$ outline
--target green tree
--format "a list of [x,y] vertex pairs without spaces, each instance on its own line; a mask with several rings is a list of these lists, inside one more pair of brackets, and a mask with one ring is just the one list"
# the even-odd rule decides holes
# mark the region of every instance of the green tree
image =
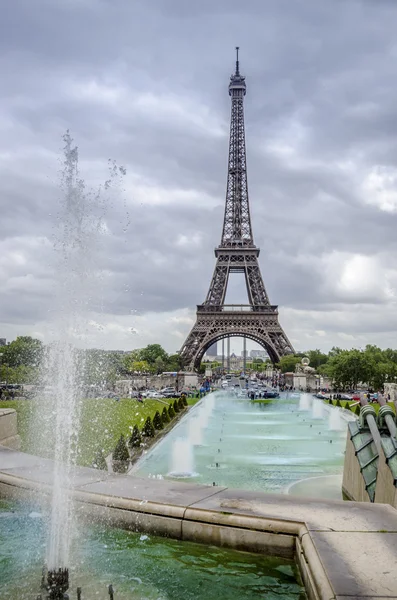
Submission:
[[289,372],[293,372],[295,371],[295,367],[297,363],[301,362],[301,357],[299,356],[294,355],[290,355],[282,356],[277,366],[281,371],[283,373]]
[[12,342],[6,346],[0,348],[2,355],[2,362],[12,368],[22,367],[20,366],[36,368],[39,367],[43,356],[44,346],[40,340],[27,336],[19,336]]
[[155,435],[155,430],[151,419],[149,415],[145,422],[144,426],[142,430],[142,434],[146,437],[154,437]]
[[153,425],[156,430],[160,430],[164,427],[161,415],[160,414],[157,410],[153,418]]
[[134,425],[132,433],[130,438],[128,444],[131,449],[138,448],[141,446],[142,442],[142,438],[139,429],[137,425]]
[[142,373],[150,373],[151,371],[151,367],[147,361],[142,360],[140,361],[135,361],[132,365],[132,370],[133,372]]
[[125,439],[123,435],[121,435],[114,450],[112,455],[113,465],[113,470],[116,472],[123,473],[127,471],[129,462],[129,454],[127,446]]
[[328,355],[327,355],[323,353],[318,349],[314,349],[316,350],[309,350],[306,354],[310,361],[310,366],[317,370],[319,366],[323,365],[323,364],[327,363],[328,359]]
[[175,411],[172,403],[171,403],[168,408],[168,414],[171,421],[175,416]]
[[180,355],[178,354],[173,354],[168,356],[168,358],[166,362],[165,370],[167,371],[174,372],[181,370],[183,367]]
[[157,374],[158,374],[162,373],[165,369],[166,363],[164,359],[159,356],[158,356],[155,361],[155,363],[154,367]]
[[168,412],[167,407],[164,406],[162,413],[162,418],[163,424],[169,423],[170,422],[170,418]]
[[108,468],[104,454],[102,450],[103,449],[98,449],[98,450],[94,458],[92,465],[92,467],[101,470],[108,470]]
[[368,383],[373,375],[373,363],[365,352],[355,349],[350,350],[343,350],[332,355],[328,362],[328,373],[335,382],[336,387],[344,389],[356,389],[359,382]]
[[141,350],[141,360],[147,361],[151,366],[155,366],[157,357],[161,359],[166,363],[168,359],[168,356],[166,352],[160,344],[150,344]]

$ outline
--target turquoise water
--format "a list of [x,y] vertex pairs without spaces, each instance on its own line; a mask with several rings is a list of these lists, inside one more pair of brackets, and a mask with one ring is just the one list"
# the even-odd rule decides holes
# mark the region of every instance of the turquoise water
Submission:
[[[201,403],[192,408],[183,420],[157,445],[142,458],[133,471],[141,475],[167,478],[190,473],[190,477],[180,478],[186,481],[277,493],[287,492],[302,495],[321,496],[331,498],[342,498],[340,486],[346,438],[347,424],[340,416],[339,409],[332,408],[306,394],[282,393],[280,398],[260,403],[219,392],[205,397]],[[197,443],[190,449],[186,439]],[[337,430],[330,430],[331,411],[333,411],[331,425]],[[191,452],[192,458],[189,469],[187,463]]]
[[[304,600],[306,596],[300,583],[295,564],[286,560],[165,539],[113,529],[98,527],[84,529],[84,537],[77,546],[78,550],[71,568],[70,579],[71,583],[70,598],[75,598],[75,588],[81,585],[83,589],[83,600],[108,599],[107,586],[111,582],[115,589],[115,600],[217,600],[226,599],[247,600],[263,597],[268,599]],[[37,597],[45,543],[45,525],[40,513],[19,505],[0,502],[0,599],[5,600],[33,600]]]

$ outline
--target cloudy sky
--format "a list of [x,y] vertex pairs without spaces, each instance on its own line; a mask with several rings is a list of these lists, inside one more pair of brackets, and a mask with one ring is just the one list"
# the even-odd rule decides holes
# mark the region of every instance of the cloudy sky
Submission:
[[[54,237],[60,212],[59,172],[62,165],[62,136],[68,128],[79,148],[80,172],[89,190],[107,179],[109,157],[128,170],[106,199],[101,238],[90,250],[100,284],[100,300],[91,307],[86,345],[124,350],[160,341],[169,352],[179,349],[195,318],[195,305],[204,300],[214,266],[213,248],[220,242],[225,191],[230,103],[226,87],[233,68],[235,44],[240,46],[241,69],[247,80],[245,111],[250,202],[255,242],[261,247],[260,264],[271,302],[280,306],[280,321],[296,349],[363,346],[367,343],[397,347],[396,289],[397,285],[397,83],[396,0],[196,0],[15,0],[3,3],[0,30],[0,338],[27,334],[49,339],[59,273],[54,266]],[[233,301],[244,301],[243,290],[233,281]]]

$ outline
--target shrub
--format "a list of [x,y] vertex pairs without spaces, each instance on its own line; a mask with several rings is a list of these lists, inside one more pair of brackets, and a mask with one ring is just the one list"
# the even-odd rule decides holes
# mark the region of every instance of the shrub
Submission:
[[347,400],[344,407],[346,410],[350,410],[350,405],[348,401]]
[[187,399],[186,395],[184,395],[181,397],[184,405],[186,408],[188,405]]
[[92,467],[101,470],[108,470],[108,468],[105,457],[103,453],[102,449],[98,449],[98,450],[94,458],[92,465]]
[[356,406],[354,411],[357,416],[361,415],[360,414],[360,405],[358,405]]
[[180,411],[177,400],[176,399],[173,403],[174,412],[177,413]]
[[119,440],[112,455],[113,465],[113,471],[121,473],[125,473],[127,471],[129,463],[129,454],[127,446],[125,439],[123,435],[121,435]]
[[160,430],[164,427],[162,419],[160,414],[159,411],[156,411],[156,412],[153,419],[153,425],[156,430]]
[[142,430],[142,434],[146,437],[154,437],[155,435],[155,430],[151,419],[149,415],[145,422],[144,426]]
[[175,413],[172,402],[169,406],[168,410],[168,414],[171,421],[175,416]]
[[339,398],[336,400],[336,402],[335,406],[340,407],[341,407],[341,404]]
[[166,407],[164,406],[162,413],[162,418],[163,424],[169,423],[170,422],[170,418]]
[[142,438],[139,429],[137,425],[134,425],[134,427],[130,438],[128,444],[131,449],[140,447],[142,443]]
[[182,398],[183,397],[179,398],[178,403],[178,407],[181,411],[184,410],[185,406]]

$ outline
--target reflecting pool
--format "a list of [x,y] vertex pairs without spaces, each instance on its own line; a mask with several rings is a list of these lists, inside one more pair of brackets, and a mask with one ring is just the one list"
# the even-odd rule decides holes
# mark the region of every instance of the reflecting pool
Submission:
[[[75,597],[75,588],[80,585],[83,589],[83,599],[108,600],[107,585],[112,582],[115,590],[115,600],[212,600],[231,599],[248,600],[260,597],[302,600],[306,597],[294,563],[287,560],[166,539],[97,526],[86,529],[72,553],[70,598]],[[46,541],[44,520],[40,512],[15,504],[0,501],[0,599],[5,600],[36,600]]]
[[[300,495],[322,496],[342,499],[340,487],[347,427],[346,416],[338,409],[327,405],[308,394],[282,393],[278,399],[255,402],[222,392],[208,395],[188,413],[175,428],[137,463],[132,472],[153,477],[175,477],[201,483],[277,493],[283,492]],[[186,464],[190,464],[190,473],[186,473]]]

